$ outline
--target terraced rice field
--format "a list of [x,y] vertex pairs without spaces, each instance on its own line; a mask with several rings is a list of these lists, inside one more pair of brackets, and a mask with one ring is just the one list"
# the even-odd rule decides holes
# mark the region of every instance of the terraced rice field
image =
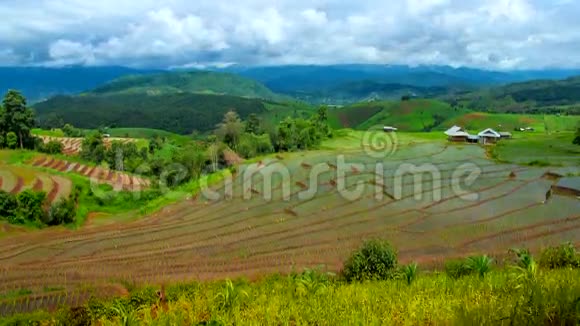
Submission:
[[[60,141],[63,145],[63,154],[68,155],[75,155],[79,153],[81,149],[82,145],[83,138],[58,137],[40,136],[44,143],[47,143],[51,141]],[[136,139],[126,138],[104,138],[105,146],[110,146],[111,142],[118,141],[124,143],[134,142],[138,141]]]
[[46,191],[49,202],[53,202],[63,197],[67,197],[70,193],[72,188],[72,182],[68,179],[58,176],[54,176],[36,171],[29,168],[16,166],[6,165],[0,162],[0,189],[9,193],[16,194],[25,190],[30,189],[37,191]]
[[90,178],[96,182],[110,184],[115,190],[139,191],[150,186],[150,180],[146,178],[127,174],[99,167],[93,167],[78,163],[62,160],[47,156],[37,156],[30,164],[36,167],[46,168],[64,172],[76,173],[83,176]]
[[[442,143],[407,143],[387,158],[372,158],[359,149],[280,155],[239,169],[231,184],[231,198],[226,197],[228,183],[214,189],[224,197],[211,200],[202,195],[166,208],[155,214],[131,223],[92,227],[76,231],[49,230],[0,241],[0,292],[9,292],[24,287],[36,293],[46,286],[61,286],[71,291],[86,283],[106,285],[119,278],[138,283],[161,282],[172,279],[208,279],[244,276],[252,277],[267,272],[287,272],[292,269],[323,264],[334,270],[339,269],[345,259],[365,238],[378,237],[390,240],[400,251],[401,260],[437,265],[444,258],[483,252],[501,256],[507,248],[525,246],[532,249],[569,240],[580,245],[580,202],[577,198],[554,196],[546,201],[546,193],[555,180],[545,176],[546,172],[578,172],[578,167],[557,170],[495,163],[486,159],[483,149],[478,146],[448,146]],[[438,170],[417,182],[412,174],[399,178],[397,172],[407,163],[430,164]],[[457,170],[476,167],[478,178],[453,182]],[[353,191],[358,187],[363,190],[357,197],[344,191]],[[268,171],[280,172],[271,177],[272,183],[266,182]],[[343,191],[339,172],[346,171]],[[284,171],[289,171],[287,182],[282,182]],[[344,154],[345,165],[336,158]],[[261,173],[247,174],[250,168]],[[271,200],[264,199],[270,189]]]

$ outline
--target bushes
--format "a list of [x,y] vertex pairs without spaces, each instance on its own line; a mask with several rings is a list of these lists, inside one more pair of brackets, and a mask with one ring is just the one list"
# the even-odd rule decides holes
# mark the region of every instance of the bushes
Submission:
[[556,247],[550,247],[546,248],[541,252],[539,262],[540,266],[546,268],[552,269],[569,267],[576,268],[580,268],[580,256],[572,243],[567,243]]
[[347,281],[382,280],[392,279],[396,276],[397,260],[397,252],[388,242],[381,240],[371,240],[364,243],[360,249],[354,252],[345,264],[342,273]]
[[458,279],[464,276],[470,275],[475,273],[479,275],[480,277],[484,277],[491,269],[492,265],[492,259],[485,255],[480,256],[473,256],[468,258],[464,260],[450,260],[445,263],[445,273],[453,279]]
[[246,158],[250,158],[265,154],[268,154],[274,152],[274,149],[268,134],[259,135],[244,133],[241,137],[237,148],[240,155]]
[[62,198],[52,205],[49,209],[46,216],[45,224],[50,225],[54,225],[67,224],[74,223],[76,219],[76,204],[73,198]]
[[445,272],[450,278],[454,279],[458,279],[464,276],[471,275],[472,271],[469,267],[464,260],[450,260],[445,262]]
[[47,197],[45,192],[38,192],[31,190],[26,190],[16,195],[11,194],[0,190],[0,219],[4,219],[13,224],[31,224],[39,226],[44,225],[56,225],[74,223],[76,216],[76,203],[78,196],[78,191],[76,187],[69,198],[63,198],[46,209],[47,205],[46,201]]
[[46,192],[35,192],[31,190],[26,190],[16,195],[14,195],[0,190],[0,218],[4,219],[13,224],[38,223],[38,222],[42,223],[45,214],[43,210],[43,204],[46,198]]
[[62,142],[54,140],[52,140],[45,144],[40,143],[40,144],[37,149],[41,152],[49,154],[62,154],[63,148]]

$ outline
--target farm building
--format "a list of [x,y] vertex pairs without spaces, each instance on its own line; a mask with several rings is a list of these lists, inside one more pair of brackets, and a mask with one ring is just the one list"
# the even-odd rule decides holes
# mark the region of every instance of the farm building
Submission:
[[512,137],[512,133],[508,132],[499,132],[501,138],[504,139],[511,139]]
[[555,194],[567,196],[580,197],[580,177],[567,177],[559,180],[556,184],[551,187],[553,193]]
[[467,140],[468,143],[478,143],[479,141],[479,136],[477,135],[468,135]]
[[497,142],[501,137],[499,133],[494,130],[490,128],[488,128],[478,134],[480,141],[480,143],[485,144],[493,144]]
[[384,132],[394,132],[398,130],[397,128],[390,126],[384,126],[384,129],[383,127]]
[[468,137],[470,136],[464,129],[458,126],[454,126],[444,132],[448,137],[449,142],[450,141],[459,142],[464,142],[468,141]]

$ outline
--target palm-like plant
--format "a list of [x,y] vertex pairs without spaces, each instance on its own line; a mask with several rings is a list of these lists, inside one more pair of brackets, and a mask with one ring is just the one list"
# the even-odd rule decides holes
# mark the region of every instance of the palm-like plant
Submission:
[[128,310],[122,303],[118,302],[110,309],[119,317],[119,323],[124,326],[139,325],[140,325],[139,321],[137,317],[137,311],[133,310]]
[[530,279],[534,279],[537,273],[538,269],[538,265],[531,254],[530,254],[529,250],[525,249],[510,249],[510,251],[516,255],[516,266],[512,267],[517,271],[520,272],[520,277],[517,278],[519,279],[523,277]]
[[411,285],[413,281],[417,278],[418,272],[418,266],[416,262],[414,262],[403,267],[402,270],[403,275],[408,285]]
[[328,279],[328,275],[322,273],[318,271],[309,269],[305,269],[305,271],[300,274],[296,275],[293,279],[295,283],[295,292],[300,295],[315,294],[319,291],[324,291],[327,287]]
[[229,310],[238,305],[241,301],[249,296],[247,292],[239,287],[234,285],[232,281],[227,279],[224,287],[221,292],[216,295],[215,299],[218,303],[219,309]]
[[467,260],[467,267],[472,270],[472,271],[477,272],[480,277],[484,277],[491,269],[493,261],[491,258],[486,255],[481,255],[483,256],[477,256],[469,257]]

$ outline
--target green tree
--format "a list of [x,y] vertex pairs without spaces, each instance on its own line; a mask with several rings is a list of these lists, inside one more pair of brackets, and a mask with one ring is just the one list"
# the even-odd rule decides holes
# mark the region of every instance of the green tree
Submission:
[[30,189],[22,192],[18,194],[16,198],[18,203],[18,206],[16,216],[16,224],[21,224],[27,221],[30,222],[44,222],[44,216],[43,205],[46,199],[46,192],[36,192]]
[[65,136],[68,137],[79,137],[78,132],[76,128],[70,124],[65,124],[62,128],[62,130]]
[[62,198],[51,206],[48,211],[44,220],[45,224],[50,225],[57,225],[74,223],[76,219],[76,204],[72,196],[69,198]]
[[18,203],[15,196],[7,192],[0,190],[0,218],[3,218],[9,220],[13,217],[18,206]]
[[20,148],[23,149],[25,143],[29,143],[31,136],[30,132],[35,123],[35,119],[33,111],[26,107],[26,100],[19,91],[9,90],[3,100],[3,125],[7,132],[13,132],[17,135]]
[[247,117],[245,132],[257,135],[260,135],[264,133],[261,126],[261,122],[257,115],[254,112]]
[[86,136],[82,143],[81,148],[80,156],[84,159],[98,163],[102,162],[105,158],[105,152],[106,150],[103,139],[102,134],[98,132],[93,132]]
[[18,145],[18,136],[13,132],[11,131],[6,134],[6,146],[11,149],[15,149]]
[[56,140],[52,140],[47,143],[40,146],[39,151],[50,154],[61,154],[63,149],[63,146],[61,142]]
[[218,125],[216,130],[216,134],[221,141],[225,143],[233,149],[236,149],[239,139],[244,129],[244,125],[239,116],[235,111],[230,111],[225,114],[222,122]]

